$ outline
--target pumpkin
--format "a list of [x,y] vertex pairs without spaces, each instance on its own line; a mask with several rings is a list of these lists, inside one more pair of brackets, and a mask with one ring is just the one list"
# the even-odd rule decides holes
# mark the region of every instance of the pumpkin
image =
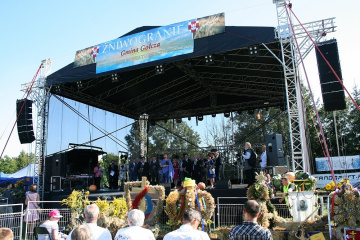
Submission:
[[204,190],[206,188],[205,183],[202,182],[198,183],[198,185],[199,189]]
[[291,172],[289,172],[285,174],[285,178],[286,177],[290,180],[295,180],[295,176],[296,178],[295,173]]
[[89,190],[92,191],[96,191],[97,189],[98,188],[94,185],[90,185]]

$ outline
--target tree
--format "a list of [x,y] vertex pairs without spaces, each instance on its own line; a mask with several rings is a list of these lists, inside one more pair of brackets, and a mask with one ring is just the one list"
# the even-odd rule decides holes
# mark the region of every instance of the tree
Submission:
[[[200,135],[196,132],[184,122],[179,123],[169,120],[164,122],[159,122],[153,126],[149,126],[148,137],[148,156],[156,154],[160,154],[166,152],[170,154],[180,154],[185,152],[189,152],[194,149],[196,145],[200,144]],[[138,158],[140,153],[139,142],[139,129],[137,124],[134,124],[131,129],[129,134],[125,136],[125,139],[133,157]]]
[[17,157],[11,157],[13,158],[6,156],[5,155],[3,159],[0,159],[0,167],[1,171],[7,174],[11,174],[20,170],[28,165],[28,164],[33,163],[34,159],[34,154],[32,153],[28,154],[23,151],[23,149]]

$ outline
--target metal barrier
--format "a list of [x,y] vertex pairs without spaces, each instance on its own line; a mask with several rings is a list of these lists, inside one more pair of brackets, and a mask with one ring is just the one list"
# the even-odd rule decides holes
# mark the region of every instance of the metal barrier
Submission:
[[21,204],[8,204],[6,205],[0,205],[0,208],[2,208],[2,212],[4,212],[0,214],[0,228],[9,228],[13,231],[14,237],[14,239],[21,239],[22,233],[22,226],[23,218],[22,220],[23,214],[23,205]]
[[[226,200],[237,200],[245,202],[247,201],[247,197],[218,197],[216,207],[216,227],[225,226],[229,226],[238,225],[242,224],[243,220],[243,211],[244,203],[221,203],[221,201]],[[290,213],[289,208],[284,204],[272,204],[274,205],[279,216],[285,218],[290,218],[292,217]],[[318,214],[323,215],[325,211],[327,203],[323,200],[327,200],[327,196],[319,196],[318,201],[320,208]],[[274,199],[280,199],[279,197]]]
[[[36,209],[34,209],[30,210],[30,213],[34,216],[38,215],[38,220],[31,222],[29,221],[31,217],[30,216],[29,218],[30,214],[24,216],[25,226],[25,240],[35,240],[35,236],[33,234],[33,229],[34,227],[38,227],[42,222],[49,218],[49,212],[55,208],[42,208],[40,211]],[[56,208],[60,213],[63,217],[59,219],[58,224],[60,229],[64,228],[68,225],[71,220],[71,212],[69,208]],[[29,207],[32,203],[36,204],[41,205],[44,203],[60,203],[60,201],[47,201],[35,202],[29,201],[28,205]]]

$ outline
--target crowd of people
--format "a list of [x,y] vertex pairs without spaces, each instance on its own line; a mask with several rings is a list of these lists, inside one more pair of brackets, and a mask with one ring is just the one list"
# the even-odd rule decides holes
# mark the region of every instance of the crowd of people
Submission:
[[[108,229],[97,226],[97,221],[100,217],[99,206],[92,204],[85,207],[83,216],[86,222],[73,230],[67,235],[59,231],[58,221],[62,217],[57,209],[50,211],[49,218],[39,225],[47,230],[47,234],[42,233],[37,235],[37,239],[48,239],[48,235],[52,240],[111,240],[113,239]],[[229,240],[254,239],[267,240],[271,240],[272,236],[269,229],[261,226],[257,223],[257,218],[261,215],[260,206],[255,200],[250,200],[245,203],[243,211],[244,220],[242,224],[233,227],[229,234]],[[210,240],[208,233],[201,231],[199,227],[202,220],[201,214],[198,210],[190,208],[183,213],[182,224],[179,229],[170,232],[165,235],[163,240]],[[153,232],[144,226],[145,214],[140,210],[134,209],[129,212],[127,217],[128,227],[123,228],[118,230],[115,236],[114,240],[156,240]],[[12,230],[8,228],[0,228],[0,239],[7,240],[12,240],[14,239]]]
[[[191,178],[199,182],[209,182],[209,187],[214,188],[216,180],[220,180],[223,166],[223,161],[218,152],[208,153],[205,158],[203,154],[195,155],[191,158],[185,153],[181,159],[179,156],[174,156],[171,160],[167,153],[164,153],[162,158],[157,158],[156,156],[152,156],[150,160],[146,161],[142,156],[138,161],[135,157],[127,164],[124,159],[121,160],[121,164],[119,165],[114,161],[108,166],[109,186],[110,189],[118,189],[123,190],[124,184],[127,181],[140,181],[143,177],[147,177],[153,185],[164,183],[173,183],[175,188],[186,178]],[[100,188],[100,181],[103,173],[103,169],[98,162],[98,164],[94,169],[94,183],[99,190]]]

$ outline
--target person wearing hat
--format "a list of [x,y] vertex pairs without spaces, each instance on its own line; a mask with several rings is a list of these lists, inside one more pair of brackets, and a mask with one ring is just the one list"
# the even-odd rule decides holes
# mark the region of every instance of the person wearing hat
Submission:
[[282,198],[278,201],[281,203],[285,200],[285,203],[288,204],[288,200],[286,196],[288,192],[296,191],[295,190],[295,185],[289,181],[289,179],[285,176],[281,178],[282,182],[282,187],[281,189],[284,194]]
[[[67,235],[59,232],[59,229],[58,222],[61,217],[63,217],[57,209],[53,209],[55,210],[50,211],[49,216],[50,218],[43,222],[39,227],[43,227],[47,229],[50,235],[50,238],[53,240],[59,240],[66,239],[67,237]],[[42,238],[38,238],[41,239],[43,239]],[[39,236],[40,237],[40,233]]]

